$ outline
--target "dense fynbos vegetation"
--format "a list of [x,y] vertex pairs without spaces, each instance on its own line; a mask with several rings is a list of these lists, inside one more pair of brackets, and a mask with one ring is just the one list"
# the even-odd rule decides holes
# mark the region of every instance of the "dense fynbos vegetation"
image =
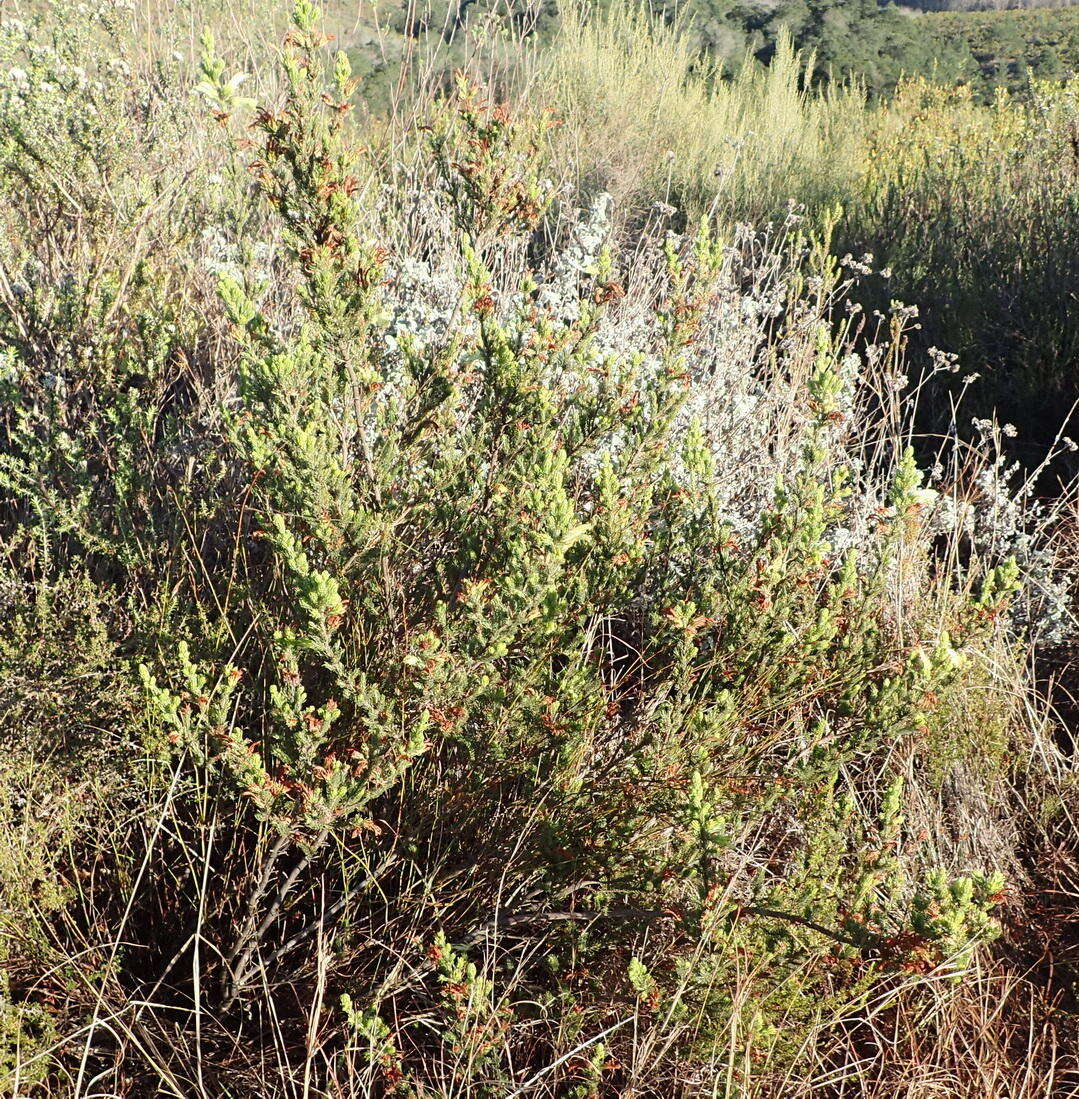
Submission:
[[[308,0],[298,0],[280,53],[245,81],[225,28],[202,34],[197,57],[154,49],[121,3],[103,0],[4,23],[0,35],[0,607],[0,1091],[21,1095],[627,1096],[1064,1095],[1075,1070],[1075,1029],[1066,1010],[1075,785],[1068,744],[1040,677],[1072,640],[1069,493],[1035,499],[1039,473],[1008,458],[1011,429],[954,412],[931,440],[919,434],[920,406],[943,402],[977,340],[1008,342],[917,265],[931,247],[961,249],[975,225],[920,244],[917,209],[944,223],[947,195],[913,153],[946,126],[1021,146],[1026,107],[939,100],[918,84],[875,115],[856,92],[807,93],[793,52],[725,87],[676,69],[614,127],[618,88],[582,56],[623,59],[622,96],[654,59],[622,48],[618,35],[654,33],[634,17],[569,27],[548,70],[522,63],[531,94],[505,105],[469,75],[380,128],[355,124],[356,79]],[[1039,181],[1013,174],[1017,208],[1050,204],[1024,241],[1072,232],[1064,170]],[[955,352],[925,348],[915,307],[872,298],[892,278],[928,295],[940,330],[961,333]],[[888,240],[896,271],[839,246],[868,227]],[[798,128],[796,145],[753,130],[777,104]],[[950,277],[1006,285],[965,251]],[[1047,89],[1032,110],[1066,112],[1071,92]],[[704,166],[724,142],[737,154],[708,180]],[[1064,321],[1043,343],[1070,362]],[[645,143],[665,124],[661,171]]]
[[1030,11],[991,11],[979,14],[943,12],[927,17],[921,26],[939,43],[938,56],[954,58],[953,67],[948,74],[968,84],[987,98],[991,98],[996,89],[1003,88],[1023,94],[1033,80],[1059,80],[1079,71],[1079,10],[1066,6]]

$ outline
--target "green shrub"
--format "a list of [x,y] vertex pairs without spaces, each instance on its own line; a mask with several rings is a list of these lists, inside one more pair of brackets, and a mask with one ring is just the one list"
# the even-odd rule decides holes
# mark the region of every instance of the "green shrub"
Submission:
[[[316,8],[299,0],[285,49],[280,100],[252,111],[209,35],[203,38],[202,96],[211,100],[218,179],[179,222],[153,221],[167,249],[147,247],[100,184],[117,240],[110,247],[36,201],[52,176],[33,156],[3,180],[22,266],[53,251],[59,226],[85,245],[69,308],[46,311],[47,281],[22,291],[56,344],[25,340],[15,311],[5,316],[0,526],[13,591],[30,593],[0,648],[18,718],[53,728],[58,761],[35,773],[31,736],[0,775],[0,817],[21,837],[1,863],[4,1049],[32,1047],[42,1088],[174,1093],[400,1095],[782,1094],[785,1079],[810,1089],[826,1058],[810,1052],[907,994],[932,1012],[936,985],[962,986],[995,935],[1003,882],[1020,874],[1015,836],[962,846],[909,826],[910,788],[946,741],[979,744],[979,728],[952,728],[971,695],[1029,689],[1013,682],[1013,606],[1026,606],[1020,565],[982,539],[960,564],[948,504],[963,486],[918,468],[901,383],[906,311],[897,308],[880,344],[863,338],[828,236],[793,224],[786,235],[645,232],[631,254],[608,243],[604,201],[568,227],[542,166],[550,116],[495,107],[465,81],[429,122],[429,166],[398,188],[375,192],[347,117],[353,77],[342,53],[327,71]],[[150,127],[127,159],[135,196],[177,149]],[[1012,722],[1007,735],[1047,752],[1040,731]],[[955,811],[1006,781],[995,768]],[[178,179],[206,168],[191,141]],[[1029,559],[1053,562],[1033,531]],[[78,738],[99,720],[101,743]]]

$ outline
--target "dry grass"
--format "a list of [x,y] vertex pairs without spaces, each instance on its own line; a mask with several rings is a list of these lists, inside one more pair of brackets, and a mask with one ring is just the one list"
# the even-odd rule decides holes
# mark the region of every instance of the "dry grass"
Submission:
[[568,8],[553,44],[535,63],[536,74],[526,93],[529,101],[549,104],[562,122],[557,157],[573,165],[579,184],[610,190],[621,207],[658,199],[693,210],[710,210],[724,217],[757,221],[783,214],[790,198],[814,206],[836,200],[856,179],[860,154],[859,136],[866,122],[861,90],[837,85],[814,91],[806,88],[807,59],[794,55],[789,38],[781,38],[774,61],[766,68],[748,61],[732,79],[720,80],[677,27],[654,23],[645,9],[615,4],[606,17],[594,17],[582,6]]

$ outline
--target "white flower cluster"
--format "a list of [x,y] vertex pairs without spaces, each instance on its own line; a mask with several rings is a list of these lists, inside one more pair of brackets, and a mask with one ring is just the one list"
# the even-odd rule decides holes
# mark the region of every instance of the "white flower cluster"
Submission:
[[1061,575],[1051,550],[1037,534],[1046,505],[1034,495],[1035,481],[1029,477],[1020,482],[1022,473],[1018,463],[1009,463],[1001,456],[979,474],[976,480],[977,495],[972,503],[968,529],[976,550],[990,560],[1013,556],[1019,565],[1024,584],[1016,609],[1016,620],[1042,642],[1056,643],[1074,635],[1076,625],[1071,610],[1071,591],[1067,579]]

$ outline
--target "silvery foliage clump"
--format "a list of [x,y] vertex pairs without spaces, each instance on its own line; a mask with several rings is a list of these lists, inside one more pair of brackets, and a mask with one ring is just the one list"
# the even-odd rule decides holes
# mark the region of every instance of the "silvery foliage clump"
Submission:
[[272,266],[275,255],[275,248],[269,241],[257,240],[245,250],[236,240],[231,239],[223,227],[218,225],[208,225],[202,231],[199,242],[202,254],[201,263],[203,269],[215,280],[224,277],[240,280],[246,277],[256,283],[265,283],[272,277]]
[[[941,490],[930,489],[933,504],[928,517],[929,530],[959,543],[972,560],[984,563],[1013,557],[1024,581],[1013,605],[1012,621],[1036,642],[1049,645],[1060,644],[1077,635],[1074,609],[1074,579],[1060,563],[1051,535],[1059,517],[1059,502],[1038,495],[1039,480],[1063,453],[1077,449],[1072,440],[1062,437],[1033,472],[1006,454],[1007,442],[1018,434],[1013,426],[978,417],[971,422],[977,438],[976,451],[981,459],[972,475],[945,485],[945,465],[939,459],[929,471],[929,482]],[[935,369],[955,374],[960,370],[958,356],[930,348]],[[964,389],[979,379],[976,372],[963,378]]]
[[[676,434],[700,425],[715,460],[716,483],[733,534],[751,540],[775,500],[776,486],[799,475],[810,441],[823,446],[825,469],[842,469],[852,482],[843,523],[827,534],[833,554],[874,552],[880,515],[889,513],[889,463],[873,465],[864,459],[867,422],[882,390],[893,398],[900,418],[891,426],[893,461],[898,461],[918,390],[937,375],[958,370],[956,357],[934,350],[922,371],[922,386],[912,386],[908,376],[918,364],[890,365],[889,336],[859,343],[847,338],[831,364],[843,388],[822,435],[807,398],[804,361],[823,316],[812,295],[825,291],[836,315],[850,298],[858,275],[841,274],[827,289],[820,278],[805,280],[811,294],[791,292],[806,252],[796,221],[762,232],[744,224],[733,230],[695,342],[685,351],[685,366],[695,382],[677,418]],[[628,256],[618,252],[612,197],[602,192],[582,208],[563,215],[558,241],[537,256],[510,247],[494,266],[500,285],[495,300],[501,322],[525,327],[539,305],[556,324],[573,325],[597,277],[621,280],[626,294],[600,315],[586,350],[597,366],[610,360],[631,364],[644,376],[658,368],[662,343],[655,305],[666,283],[665,257],[690,250],[693,234],[651,229]],[[1043,641],[1058,641],[1071,631],[1070,594],[1040,524],[1041,508],[1002,458],[991,459],[987,442],[980,470],[962,492],[927,473],[916,497],[928,532],[973,539],[979,568],[1014,555],[1026,580],[1015,614],[1016,624]],[[404,382],[402,348],[422,355],[459,337],[462,355],[476,355],[477,319],[464,306],[469,273],[450,242],[454,227],[441,205],[430,196],[414,200],[424,207],[424,247],[390,257],[385,294],[386,317],[383,400],[388,408]],[[624,444],[617,430],[604,438],[602,448],[575,456],[579,474],[589,476]],[[904,330],[918,314],[914,307],[898,304],[884,321]],[[553,356],[543,381],[556,384],[565,361]],[[537,287],[531,294],[518,289],[527,271]],[[581,385],[580,374],[562,377],[566,384]]]
[[976,474],[966,499],[958,500],[952,496],[942,496],[939,507],[938,527],[968,539],[975,555],[987,560],[1013,556],[1025,581],[1013,610],[1015,623],[1042,644],[1059,644],[1076,635],[1076,624],[1072,606],[1072,581],[1061,570],[1051,545],[1044,536],[1044,529],[1052,520],[1046,503],[1035,496],[1036,479],[1024,476],[1020,464],[999,453]]
[[[712,290],[695,342],[685,353],[684,364],[695,382],[677,417],[676,435],[699,423],[716,460],[716,477],[734,533],[751,538],[765,509],[773,502],[777,481],[797,474],[815,418],[807,404],[802,366],[791,361],[813,345],[821,319],[818,308],[792,294],[791,281],[803,257],[787,226],[763,234],[744,224],[732,231],[725,250],[725,262]],[[526,326],[537,305],[558,325],[576,324],[591,287],[605,269],[624,285],[625,295],[600,314],[586,351],[597,367],[608,361],[629,364],[643,377],[660,368],[663,341],[656,305],[666,286],[668,254],[686,255],[693,247],[693,233],[650,232],[629,256],[619,256],[613,234],[614,212],[611,196],[601,193],[562,228],[561,239],[534,267],[535,292],[530,296],[518,289],[529,257],[511,252],[498,268],[503,290],[496,297],[501,322]],[[469,275],[452,247],[430,244],[447,241],[453,227],[433,199],[425,206],[423,258],[407,254],[390,258],[385,289],[386,329],[382,399],[391,402],[403,382],[402,349],[421,355],[458,337],[464,355],[475,354],[476,318],[462,307]],[[858,409],[866,397],[863,356],[849,347],[833,364],[843,384],[839,411],[827,429],[835,460],[857,472],[861,458],[846,451],[844,440],[858,428]],[[835,532],[836,553],[863,540],[867,517],[882,502],[884,489],[866,484],[848,526]],[[581,475],[598,470],[605,453],[616,455],[623,442],[617,430],[604,438],[602,448],[575,457]],[[558,376],[566,361],[552,356],[544,382],[581,385],[580,373]]]
[[572,220],[565,245],[558,249],[549,266],[549,277],[538,291],[537,300],[540,305],[552,309],[555,315],[565,322],[572,322],[579,318],[581,282],[593,279],[598,275],[601,256],[609,242],[612,226],[613,199],[609,193],[601,192],[595,197],[587,210],[570,210]]

